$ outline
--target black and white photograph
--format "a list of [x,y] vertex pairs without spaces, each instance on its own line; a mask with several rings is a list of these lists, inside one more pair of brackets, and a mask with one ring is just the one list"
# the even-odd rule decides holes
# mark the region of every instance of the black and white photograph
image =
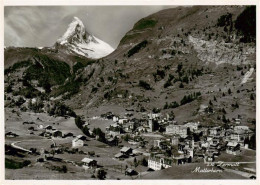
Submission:
[[47,5],[4,5],[3,29],[4,41],[2,50],[3,56],[3,117],[3,144],[4,179],[8,181],[27,180],[85,180],[93,183],[102,180],[130,180],[134,182],[141,180],[173,180],[245,180],[257,184],[258,180],[257,171],[257,101],[256,85],[257,37],[257,14],[258,4],[232,5],[228,4],[206,5],[159,4],[129,5],[120,4],[116,5]]

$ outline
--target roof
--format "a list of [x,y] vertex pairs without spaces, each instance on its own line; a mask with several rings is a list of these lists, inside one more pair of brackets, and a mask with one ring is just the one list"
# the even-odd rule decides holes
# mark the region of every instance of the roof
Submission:
[[52,126],[50,125],[45,126],[47,127],[43,127],[46,128],[52,128]]
[[227,146],[231,146],[234,147],[238,145],[238,143],[236,142],[229,141],[231,142],[228,142]]
[[79,135],[75,137],[77,138],[75,139],[85,140],[86,138],[87,137],[83,135]]
[[75,138],[71,141],[75,142],[80,141],[84,141],[82,139],[75,137],[77,138]]
[[84,158],[83,157],[82,162],[89,163],[94,161],[96,160],[88,158]]
[[250,128],[247,126],[236,126],[235,125],[234,130],[237,129],[248,130]]
[[83,135],[80,135],[76,136],[76,138],[80,138],[84,136]]
[[189,122],[184,125],[186,126],[197,126],[201,125],[197,122]]
[[119,151],[124,152],[126,152],[132,149],[129,147],[124,147]]
[[62,133],[60,130],[57,130],[53,131],[53,133],[59,132]]
[[112,124],[109,126],[114,127],[118,127],[120,126],[116,123]]
[[109,138],[106,140],[110,142],[114,141],[114,138]]
[[118,153],[114,156],[117,158],[124,156],[124,154],[120,153]]
[[134,170],[129,168],[128,167],[125,171],[129,173],[135,172],[134,171]]

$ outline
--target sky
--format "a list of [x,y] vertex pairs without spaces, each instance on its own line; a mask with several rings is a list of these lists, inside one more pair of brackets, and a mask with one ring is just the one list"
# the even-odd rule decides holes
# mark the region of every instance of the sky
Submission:
[[69,24],[73,19],[74,15],[81,19],[87,30],[90,34],[92,34],[111,45],[112,47],[116,48],[121,39],[125,34],[125,33],[131,29],[136,22],[142,18],[159,11],[163,9],[173,8],[175,6],[6,6],[4,9],[4,42],[5,46],[34,47],[52,46],[56,41],[66,31]]

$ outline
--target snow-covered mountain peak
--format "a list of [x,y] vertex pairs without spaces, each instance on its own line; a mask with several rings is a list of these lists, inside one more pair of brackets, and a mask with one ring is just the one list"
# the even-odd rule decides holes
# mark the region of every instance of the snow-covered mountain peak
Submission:
[[86,37],[90,35],[86,32],[86,31],[85,27],[83,23],[78,17],[74,17],[72,21],[69,25],[66,31],[61,38],[60,38],[56,41],[61,44],[71,43],[76,42],[81,43],[85,42]]
[[70,52],[85,56],[89,58],[95,58],[93,59],[101,58],[113,52],[114,50],[110,45],[92,35],[87,32],[83,23],[78,17],[74,17],[72,21],[69,25],[66,31],[61,38],[57,39],[56,46],[62,46],[62,49],[66,49]]

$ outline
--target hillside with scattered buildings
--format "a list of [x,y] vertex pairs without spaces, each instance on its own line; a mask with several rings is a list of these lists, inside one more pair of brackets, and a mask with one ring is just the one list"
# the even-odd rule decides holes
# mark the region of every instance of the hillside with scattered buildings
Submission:
[[94,179],[189,179],[193,178],[204,179],[241,179],[256,178],[256,30],[256,6],[193,6],[166,9],[139,20],[134,26],[122,39],[118,47],[109,55],[99,59],[89,58],[66,51],[66,48],[48,47],[42,49],[9,47],[5,49],[5,131],[6,179]]

